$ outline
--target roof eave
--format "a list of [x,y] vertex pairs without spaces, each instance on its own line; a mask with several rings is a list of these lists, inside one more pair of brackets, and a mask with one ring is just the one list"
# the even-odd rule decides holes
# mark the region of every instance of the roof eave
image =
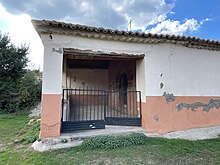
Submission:
[[32,20],[32,23],[34,26],[39,35],[42,34],[60,34],[78,36],[88,38],[100,39],[105,40],[111,40],[128,42],[139,43],[153,44],[164,43],[169,43],[178,45],[182,45],[186,47],[193,48],[220,51],[220,43],[219,41],[209,40],[202,39],[194,37],[179,36],[171,35],[156,34],[146,33],[148,34],[135,32],[127,31],[123,31],[100,28],[74,24],[55,21],[41,20]]

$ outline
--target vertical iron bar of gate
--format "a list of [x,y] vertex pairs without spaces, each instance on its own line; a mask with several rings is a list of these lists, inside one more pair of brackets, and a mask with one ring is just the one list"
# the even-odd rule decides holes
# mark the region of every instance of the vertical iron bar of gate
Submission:
[[109,112],[108,111],[109,116],[107,117],[111,117],[112,115],[112,108],[113,110],[112,102],[113,98],[112,100],[112,92],[109,92],[108,94],[110,98],[110,102],[108,110]]
[[122,90],[122,106],[120,112],[119,110],[119,114],[120,115],[116,116],[121,118],[123,114],[124,116],[124,90]]
[[68,89],[64,89],[64,98],[66,98],[67,103],[66,110],[66,114],[65,112],[66,116],[66,121],[70,121],[70,113],[72,109],[72,104],[71,100],[72,102],[70,95],[70,90]]
[[113,104],[112,91],[110,91],[109,94],[110,99],[110,103],[109,106],[110,104],[109,112],[109,116],[107,117],[111,117],[113,113],[112,111],[113,109],[113,105],[111,104]]
[[[104,112],[104,116],[103,117],[104,117],[104,121],[107,116],[107,109],[108,107],[107,108],[108,104],[107,103],[108,103],[108,100],[105,99],[110,99],[108,97],[107,91],[104,89],[103,93],[104,92],[105,97],[104,97],[104,103],[106,102],[106,105],[104,104],[104,111],[106,110],[106,112]],[[106,100],[106,101],[105,100]],[[106,107],[105,106],[106,106]]]
[[[102,114],[101,118],[104,119],[105,113],[104,111],[105,107],[104,108],[105,103],[104,105],[105,99],[105,91],[106,90],[102,89],[103,90],[102,93],[103,97],[102,95]],[[104,99],[104,100],[103,101],[103,99]]]
[[76,93],[74,97],[74,90],[75,90],[77,89],[72,90],[74,89],[69,89],[67,90],[71,91],[71,100],[70,98],[71,102],[71,108],[72,110],[68,112],[72,112],[70,113],[72,114],[69,113],[70,119],[69,117],[69,121],[73,121],[74,120],[75,122],[76,116],[75,118],[76,114],[76,105],[77,107]]
[[139,91],[139,97],[140,105],[139,103],[140,108],[139,106],[140,112],[140,118],[142,118],[142,114],[141,103],[142,102],[141,95],[141,91]]
[[124,89],[123,96],[123,100],[122,113],[123,111],[122,116],[125,117],[126,117],[125,107],[126,103],[125,105],[125,99],[126,91]]
[[96,105],[97,109],[97,118],[99,121],[99,115],[100,111],[99,106],[99,102],[100,92],[98,87],[98,95],[97,100],[98,98],[97,103],[97,107]]
[[115,97],[114,99],[115,95],[114,97],[114,91],[112,91],[111,95],[112,93],[112,104],[111,102],[112,106],[112,111],[111,109],[112,113],[112,117],[111,115],[112,118],[115,114],[115,110],[114,112],[115,106]]
[[64,89],[61,91],[63,92],[62,95],[62,110],[61,123],[61,125],[63,121],[63,117],[64,105]]
[[[125,97],[126,97],[125,99],[124,97],[123,103],[124,107],[123,105],[123,117],[126,118],[128,117],[128,91],[125,90],[124,93],[125,91],[124,96]],[[126,99],[126,101],[124,100]]]
[[[68,93],[67,92],[69,91],[65,90],[66,96],[66,100],[68,100],[69,104],[69,111],[70,109],[70,102],[68,98]],[[66,113],[66,121],[67,119],[67,111]]]
[[132,107],[131,108],[132,104],[132,95],[131,94],[133,93],[129,92],[129,112],[130,114],[127,116],[131,118],[131,111]]
[[[69,104],[69,100],[67,98],[66,90],[64,90],[64,98],[66,94],[66,99],[68,102],[68,104]],[[66,114],[66,121],[67,119],[67,110],[65,116]],[[70,108],[70,106],[68,105],[69,107],[67,108]]]
[[[106,111],[108,102],[107,98],[108,100],[107,93],[104,89],[103,93],[104,95],[104,115],[103,119],[105,120],[106,115]],[[106,105],[106,103],[107,103],[107,104]]]
[[103,112],[103,101],[102,101],[104,96],[103,95],[103,89],[101,89],[100,92],[100,110],[99,114],[100,112],[99,117],[100,115],[100,120],[102,120]]
[[89,104],[88,103],[88,85],[87,87],[87,88],[86,101],[87,99],[86,103],[87,101],[86,106],[86,122],[87,120],[88,107]]
[[[71,103],[71,105],[74,104],[74,99],[72,99],[72,92],[74,91],[70,90],[69,91],[68,95],[69,99],[68,99]],[[71,121],[71,115],[72,109],[74,112],[74,109],[72,105],[71,107],[71,111],[69,111],[68,118],[69,116],[68,120]],[[73,114],[74,114],[74,113],[73,112]]]
[[95,114],[95,100],[96,102],[95,94],[96,96],[95,90],[95,86],[94,89],[93,93],[94,95],[93,94],[94,100],[93,106],[94,108],[94,121],[96,119]]
[[90,109],[89,107],[90,111],[90,120],[91,122],[92,109],[92,86],[91,89],[89,93],[90,93]]
[[[65,99],[66,97],[66,99],[68,102],[67,97],[68,96],[65,97],[65,92],[66,94],[65,89],[63,89],[63,93],[64,91],[63,96]],[[67,113],[67,111],[65,115],[64,113],[64,117]],[[66,119],[67,119],[67,118],[66,117]]]
[[[73,115],[73,120],[76,121],[78,115],[77,112],[77,103],[78,105],[77,101],[76,96],[77,89],[74,89],[74,94],[73,101],[75,102],[75,110],[73,114],[74,116]],[[74,100],[75,100],[76,101],[74,101]],[[74,108],[73,109],[74,111]]]
[[114,98],[114,118],[116,115],[116,105],[117,107],[116,103],[115,94],[114,93],[116,92],[113,92]]
[[127,114],[123,116],[127,118],[128,118],[129,114],[128,109],[129,95],[129,93],[130,92],[126,91],[126,95],[127,99],[125,100],[127,100],[126,105],[126,109],[127,113],[124,114]]
[[[70,91],[66,90],[66,95],[68,102],[69,100],[69,104],[70,106],[72,104],[71,101],[71,100],[69,96],[69,92]],[[72,108],[73,107],[69,106],[69,111],[68,110],[66,114],[66,118],[69,122],[69,118],[68,114],[68,112],[69,114],[72,109]]]
[[[122,106],[120,110],[121,111],[117,111],[118,113],[117,112],[117,117],[121,117],[122,113],[123,115],[124,105],[124,91],[122,89],[122,95],[121,93],[122,97]],[[119,93],[119,97],[120,99],[120,95]],[[121,106],[120,103],[119,106]]]
[[102,87],[101,96],[101,121],[103,119],[104,113],[104,106],[103,108],[104,104],[104,100],[102,99],[105,99],[104,90]]
[[83,86],[83,90],[82,101],[82,121],[84,121],[84,103],[85,105],[84,100],[84,90],[85,90]]
[[81,106],[80,103],[81,105],[80,96],[80,86],[78,92],[79,90],[78,95],[79,100],[78,98],[79,102],[79,106],[78,109],[79,107],[78,114],[78,121],[80,121],[80,110]]
[[121,101],[120,98],[120,90],[119,93],[119,101],[120,99],[119,104],[117,104],[117,114],[116,114],[118,118],[119,114],[118,114],[121,110],[119,112],[120,105],[120,101]]
[[132,92],[133,98],[133,108],[132,117],[134,117],[136,107],[135,109],[136,100],[135,102],[135,96],[136,92]]

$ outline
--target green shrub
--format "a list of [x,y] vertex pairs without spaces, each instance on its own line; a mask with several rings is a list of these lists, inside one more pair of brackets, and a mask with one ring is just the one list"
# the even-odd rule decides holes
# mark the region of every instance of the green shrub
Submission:
[[35,105],[40,102],[41,94],[41,85],[42,87],[41,72],[38,70],[28,70],[22,78],[21,77],[20,83],[18,89],[19,87],[19,94],[18,98],[19,104],[20,105],[19,108],[22,109],[29,108]]
[[144,134],[140,133],[134,133],[124,136],[101,136],[89,138],[84,140],[82,145],[87,148],[93,149],[98,148],[107,149],[111,149],[121,147],[131,146],[136,145],[140,145],[145,144],[146,140],[147,142],[147,138]]
[[25,144],[32,143],[37,140],[39,140],[40,128],[40,122],[35,122],[33,126],[32,125],[32,129],[26,136],[23,140]]

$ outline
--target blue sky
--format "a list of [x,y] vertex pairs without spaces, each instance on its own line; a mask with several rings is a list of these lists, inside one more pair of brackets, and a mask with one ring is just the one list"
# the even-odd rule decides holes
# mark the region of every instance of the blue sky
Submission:
[[0,0],[0,31],[4,33],[8,33],[11,37],[12,42],[18,45],[22,43],[26,43],[29,45],[30,49],[29,57],[31,61],[31,64],[42,69],[43,57],[43,47],[40,39],[33,27],[31,23],[31,19],[45,19],[54,20],[101,27],[124,30],[130,30],[128,23],[130,19],[134,19],[131,26],[133,31],[139,31],[147,33],[155,33],[181,35],[194,36],[205,39],[220,40],[220,0],[138,0],[29,0]]
[[220,1],[218,0],[209,0],[211,1],[205,0],[178,0],[175,2],[175,6],[173,9],[174,14],[169,17],[170,19],[175,20],[183,20],[187,18],[193,18],[199,20],[204,20],[204,19],[209,17],[210,21],[204,23],[198,31],[196,32],[188,33],[190,32],[185,33],[185,35],[191,35],[196,36],[202,38],[212,39],[216,40],[220,40]]

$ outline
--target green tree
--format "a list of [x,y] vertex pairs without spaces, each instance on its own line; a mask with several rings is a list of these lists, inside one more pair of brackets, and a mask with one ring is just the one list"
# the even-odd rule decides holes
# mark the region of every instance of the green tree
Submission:
[[[12,44],[8,35],[2,35],[2,33],[0,33],[0,111],[14,112],[20,109],[20,108],[27,107],[27,105],[31,105],[30,101],[33,97],[29,94],[27,94],[27,89],[26,90],[24,86],[32,86],[32,90],[28,87],[32,93],[34,89],[35,90],[39,90],[37,89],[40,87],[36,87],[36,84],[37,72],[28,70],[27,71],[26,67],[28,63],[28,47],[24,45],[20,47],[18,47]],[[29,100],[22,98],[24,97],[28,97]],[[40,86],[41,83],[39,81],[38,86]],[[32,76],[31,78],[29,77]]]
[[20,104],[19,108],[24,109],[24,108],[33,106],[37,103],[40,102],[41,95],[42,79],[42,75],[40,71],[38,70],[27,70],[27,71],[24,75],[20,80],[19,85],[19,106]]

